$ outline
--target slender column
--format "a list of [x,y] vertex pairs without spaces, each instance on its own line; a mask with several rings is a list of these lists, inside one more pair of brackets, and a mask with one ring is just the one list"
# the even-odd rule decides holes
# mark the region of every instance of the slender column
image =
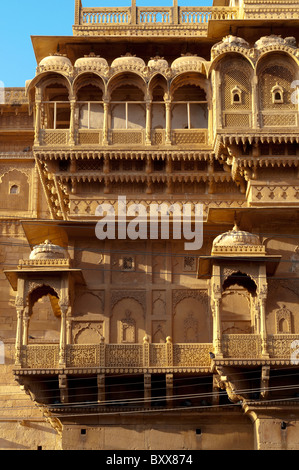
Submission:
[[69,139],[69,144],[71,145],[75,145],[75,115],[76,105],[76,101],[72,99],[71,101],[70,99],[70,120]]
[[16,338],[16,342],[15,349],[16,347],[15,356],[15,365],[19,367],[21,367],[21,356],[22,336],[23,316],[24,308],[22,307],[18,308],[17,306],[17,323]]
[[171,144],[171,102],[172,101],[168,100],[166,102],[165,100],[166,118],[166,128],[165,143],[167,144]]
[[266,323],[266,310],[265,308],[266,300],[263,296],[259,299],[260,309],[260,320],[261,332],[260,330],[262,345],[262,355],[264,356],[268,356],[267,340]]
[[147,100],[146,103],[146,121],[145,140],[145,144],[147,145],[151,145],[151,113],[152,105],[150,100]]
[[217,298],[214,301],[214,341],[213,339],[215,352],[216,357],[223,357],[221,345],[221,332],[220,311],[220,300],[221,299]]
[[109,141],[108,140],[108,122],[110,106],[109,102],[106,99],[103,104],[104,109],[103,128],[103,134],[102,141],[103,145],[108,145]]
[[66,344],[72,344],[72,321],[70,318],[66,320]]
[[258,128],[260,127],[259,122],[259,115],[258,96],[258,79],[256,75],[254,75],[252,82],[252,127],[254,128]]
[[39,146],[40,144],[40,135],[41,117],[41,101],[40,99],[36,99],[35,108],[36,113],[35,120],[35,133],[34,144],[35,146]]
[[66,316],[68,308],[68,306],[62,305],[60,306],[61,310],[61,324],[60,339],[59,360],[59,364],[62,368],[66,366]]
[[27,311],[24,311],[23,320],[23,346],[27,346],[28,344],[28,334],[29,318],[29,314],[27,309],[26,309]]

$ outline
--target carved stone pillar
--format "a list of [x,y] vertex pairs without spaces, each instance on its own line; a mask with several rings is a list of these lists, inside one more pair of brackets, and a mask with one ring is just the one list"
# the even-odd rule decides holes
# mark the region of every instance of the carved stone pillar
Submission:
[[221,344],[221,331],[220,310],[220,300],[221,299],[218,298],[214,299],[214,323],[213,321],[214,326],[213,331],[214,329],[214,337],[213,339],[214,349],[216,357],[223,357],[222,349]]
[[36,115],[35,116],[35,133],[34,144],[35,146],[39,146],[40,144],[40,135],[41,117],[41,101],[40,99],[36,99],[35,108]]
[[76,105],[76,101],[72,99],[70,102],[70,120],[69,139],[69,144],[71,145],[75,145],[75,115]]
[[266,298],[262,297],[259,299],[260,311],[260,325],[261,329],[260,330],[262,349],[262,355],[268,357],[269,357],[268,350],[267,342],[266,321],[266,308],[265,310],[266,302]]
[[72,321],[71,319],[67,319],[66,322],[66,344],[72,344]]
[[108,121],[109,115],[110,105],[108,101],[104,101],[104,105],[103,103],[104,108],[104,112],[103,127],[103,133],[102,144],[104,145],[108,145],[109,141],[108,140]]
[[16,336],[15,357],[15,366],[20,367],[21,367],[21,356],[22,338],[23,320],[23,316],[24,308],[22,307],[17,307],[17,325]]
[[146,120],[145,139],[145,144],[147,145],[151,145],[151,113],[152,105],[150,100],[147,100],[146,103]]
[[26,309],[24,310],[23,319],[23,346],[27,346],[28,342],[28,336],[29,318],[30,320],[28,309]]
[[252,84],[252,127],[254,128],[258,128],[260,127],[259,120],[259,115],[258,96],[258,78],[256,75],[253,77]]
[[171,103],[168,99],[168,101],[165,101],[166,117],[166,128],[165,143],[167,144],[171,144]]
[[64,367],[66,367],[66,318],[68,307],[67,305],[60,305],[61,311],[61,326],[60,337],[59,358],[59,366]]

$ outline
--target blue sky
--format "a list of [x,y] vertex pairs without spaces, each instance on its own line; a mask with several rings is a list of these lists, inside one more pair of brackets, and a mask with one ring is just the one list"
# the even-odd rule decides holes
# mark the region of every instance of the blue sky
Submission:
[[[2,81],[5,87],[21,87],[25,86],[25,81],[34,77],[35,73],[36,63],[31,41],[31,36],[42,35],[58,35],[65,36],[72,35],[72,27],[74,20],[74,8],[75,0],[2,0],[0,18],[0,36],[1,40],[0,51],[0,82]],[[129,6],[132,0],[83,0],[83,6],[87,7],[124,6]],[[172,0],[137,0],[137,6],[168,6],[172,5]],[[198,6],[208,6],[212,5],[212,0],[178,0],[179,5]]]

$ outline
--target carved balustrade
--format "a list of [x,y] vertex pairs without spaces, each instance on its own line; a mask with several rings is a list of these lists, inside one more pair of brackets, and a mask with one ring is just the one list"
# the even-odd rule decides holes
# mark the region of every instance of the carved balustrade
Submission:
[[[194,370],[208,370],[211,365],[211,359],[209,353],[213,351],[213,343],[190,343],[180,344],[174,343],[157,344],[144,342],[144,344],[86,344],[82,345],[74,344],[68,344],[66,348],[66,368],[101,368],[115,372],[127,369],[174,369],[179,371],[183,369]],[[229,335],[225,334],[222,339],[223,360],[245,360],[249,363],[262,359],[261,336],[253,334],[233,334]],[[59,344],[30,344],[21,347],[21,369],[52,369],[59,368]],[[269,350],[269,361],[279,360],[291,363],[299,360],[295,354],[299,347],[299,335],[291,334],[280,334],[276,335],[268,335],[267,339]]]
[[[66,146],[73,145],[79,146],[100,145],[105,145],[104,138],[104,134],[102,130],[78,130],[75,143],[70,141],[70,132],[66,129],[41,129],[39,132],[39,146],[44,147]],[[175,146],[194,145],[204,147],[208,145],[208,129],[176,129],[171,131],[171,138],[169,143]],[[120,129],[118,130],[109,130],[109,138],[106,144],[113,145],[145,145],[146,135],[145,129],[138,130],[128,129]],[[166,131],[162,129],[151,131],[151,140],[146,144],[153,145],[166,145]]]
[[100,26],[111,25],[148,24],[155,24],[159,23],[166,24],[208,24],[209,20],[217,20],[238,19],[238,9],[230,7],[140,7],[131,6],[133,7],[122,7],[110,8],[106,7],[100,8],[81,8],[80,25],[89,26],[102,25]]

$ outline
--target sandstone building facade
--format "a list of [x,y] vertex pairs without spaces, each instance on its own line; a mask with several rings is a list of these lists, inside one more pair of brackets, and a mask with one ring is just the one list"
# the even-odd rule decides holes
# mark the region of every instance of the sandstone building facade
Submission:
[[[1,402],[0,449],[235,449],[298,449],[299,434],[298,381],[299,336],[299,130],[298,88],[299,84],[299,10],[297,0],[214,0],[213,7],[166,7],[156,8],[132,6],[125,8],[89,8],[75,0],[75,19],[72,37],[32,37],[38,68],[24,88],[5,88],[0,106],[0,300]],[[98,206],[109,205],[119,221],[119,197],[126,198],[129,224],[138,205],[148,214],[153,203],[181,209],[187,204],[194,224],[199,203],[203,209],[203,245],[195,250],[185,248],[185,241],[176,237],[171,216],[169,236],[112,237],[101,240],[96,235]]]

